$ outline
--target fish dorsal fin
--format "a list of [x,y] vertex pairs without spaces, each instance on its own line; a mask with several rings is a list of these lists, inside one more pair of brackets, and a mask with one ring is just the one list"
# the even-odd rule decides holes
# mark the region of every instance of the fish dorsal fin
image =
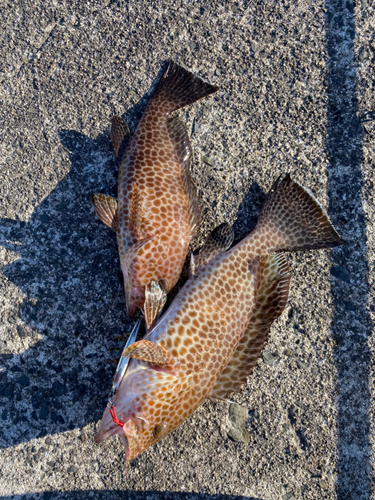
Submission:
[[157,364],[163,366],[174,366],[177,362],[168,349],[154,342],[147,340],[141,340],[131,345],[123,352],[123,356],[129,358],[133,358]]
[[98,218],[106,225],[115,231],[117,231],[118,224],[117,213],[117,201],[111,196],[98,193],[100,194],[92,194],[91,197],[95,208],[95,212]]
[[175,148],[182,173],[183,182],[186,194],[189,200],[190,221],[191,229],[191,237],[195,234],[201,222],[201,208],[195,186],[191,178],[190,166],[192,155],[192,150],[188,134],[184,125],[177,117],[172,117],[167,120],[168,131]]
[[281,254],[262,257],[258,267],[257,278],[258,285],[255,308],[247,327],[231,359],[213,388],[211,397],[218,399],[226,399],[230,393],[240,391],[242,385],[246,383],[248,377],[257,363],[272,324],[282,313],[286,305],[289,291],[290,276],[286,256]]
[[112,117],[110,131],[110,135],[113,148],[116,159],[121,162],[124,150],[127,144],[127,140],[125,140],[129,134],[129,129],[125,121],[122,117],[116,115]]
[[197,273],[199,269],[206,265],[211,260],[220,253],[227,250],[233,244],[234,234],[232,229],[228,223],[223,223],[214,229],[209,235],[199,253],[195,256],[191,255],[191,274],[193,275]]
[[144,306],[143,310],[147,329],[150,329],[152,325],[163,308],[165,304],[167,297],[167,293],[161,283],[153,280],[145,286],[145,297]]

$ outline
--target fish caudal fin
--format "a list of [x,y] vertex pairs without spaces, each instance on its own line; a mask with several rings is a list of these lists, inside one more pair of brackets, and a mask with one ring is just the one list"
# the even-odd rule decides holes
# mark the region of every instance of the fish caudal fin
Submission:
[[117,213],[117,201],[112,197],[108,195],[100,194],[92,194],[91,196],[94,206],[97,217],[106,225],[115,231],[117,231],[118,224]]
[[216,383],[211,394],[212,398],[225,400],[231,392],[239,392],[242,385],[246,383],[248,377],[256,365],[273,322],[281,315],[286,305],[289,291],[290,275],[286,256],[282,254],[263,257],[257,267],[257,282],[256,303],[254,307],[254,312],[244,333],[231,359]]
[[271,188],[262,209],[256,229],[260,238],[271,245],[268,251],[296,251],[312,249],[320,249],[334,247],[344,243],[330,222],[327,215],[316,199],[303,187],[291,179],[289,173],[283,178],[279,178]]
[[205,82],[194,74],[170,60],[168,65],[153,95],[152,99],[161,99],[166,103],[170,103],[170,108],[167,112],[173,111],[193,103],[206,96],[208,96],[218,91],[220,88]]

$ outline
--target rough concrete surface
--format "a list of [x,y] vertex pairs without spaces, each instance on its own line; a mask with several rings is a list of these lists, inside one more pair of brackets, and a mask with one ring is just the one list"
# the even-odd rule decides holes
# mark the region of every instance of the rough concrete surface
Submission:
[[[115,498],[152,499],[375,499],[373,472],[374,422],[374,260],[375,8],[371,0],[342,0],[156,1],[2,0],[0,8],[0,124],[1,143],[0,218],[1,294],[0,443],[0,492],[2,499]],[[204,206],[205,219],[195,246],[199,246],[210,229],[225,220],[233,224],[237,241],[253,228],[265,193],[280,174],[287,172],[315,194],[348,244],[336,250],[291,254],[292,286],[287,308],[272,330],[263,355],[244,392],[231,398],[248,412],[229,410],[230,403],[206,402],[184,426],[126,466],[122,446],[118,438],[96,445],[92,439],[105,405],[115,367],[109,360],[118,358],[131,323],[127,318],[115,236],[95,218],[89,197],[92,192],[116,193],[116,170],[107,130],[113,113],[122,114],[133,131],[166,60],[171,57],[207,80],[222,87],[219,93],[180,112],[191,134],[194,153],[192,173]],[[242,415],[234,433],[230,415]]]

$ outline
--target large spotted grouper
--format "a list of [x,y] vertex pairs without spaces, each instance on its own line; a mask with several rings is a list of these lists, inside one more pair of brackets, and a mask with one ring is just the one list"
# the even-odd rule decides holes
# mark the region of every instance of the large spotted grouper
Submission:
[[116,231],[120,258],[124,281],[127,310],[129,316],[133,317],[139,308],[145,316],[147,328],[151,327],[164,305],[168,293],[176,283],[182,271],[190,242],[200,224],[201,212],[195,188],[190,177],[190,165],[192,154],[190,143],[185,127],[176,116],[169,117],[171,113],[217,91],[218,87],[210,85],[175,63],[170,61],[155,90],[130,141],[126,140],[129,130],[124,120],[116,115],[112,120],[111,139],[119,167],[118,190],[118,201],[106,194],[93,194],[93,200],[97,216],[107,225]]
[[217,231],[210,237],[194,262],[193,274],[175,298],[169,308],[142,341],[132,343],[122,355],[130,361],[112,402],[112,407],[105,410],[96,440],[100,441],[119,433],[125,445],[127,461],[131,460],[182,424],[206,398],[225,399],[232,391],[238,391],[255,364],[272,323],[284,311],[289,289],[289,273],[285,255],[276,252],[327,248],[340,245],[342,241],[319,204],[303,187],[287,176],[275,182],[267,196],[256,227],[249,235],[230,250],[226,251],[230,237],[225,237],[226,229]]

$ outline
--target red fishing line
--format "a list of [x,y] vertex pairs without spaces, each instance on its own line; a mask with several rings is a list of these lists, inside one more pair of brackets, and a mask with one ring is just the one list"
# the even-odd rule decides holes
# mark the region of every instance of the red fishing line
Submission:
[[109,411],[111,415],[113,422],[121,427],[125,426],[124,425],[124,423],[123,423],[117,419],[117,418],[114,406],[112,405]]

